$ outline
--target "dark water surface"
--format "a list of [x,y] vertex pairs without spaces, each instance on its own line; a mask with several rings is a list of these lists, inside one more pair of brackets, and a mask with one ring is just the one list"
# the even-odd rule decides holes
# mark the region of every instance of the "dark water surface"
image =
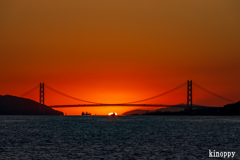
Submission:
[[[178,159],[209,159],[209,149],[219,151],[227,151],[236,152],[234,159],[240,159],[240,116],[231,117],[217,116],[162,116],[121,116],[117,117],[97,116],[4,116],[0,116],[0,159],[85,159]],[[213,159],[224,159],[222,158],[210,158]]]

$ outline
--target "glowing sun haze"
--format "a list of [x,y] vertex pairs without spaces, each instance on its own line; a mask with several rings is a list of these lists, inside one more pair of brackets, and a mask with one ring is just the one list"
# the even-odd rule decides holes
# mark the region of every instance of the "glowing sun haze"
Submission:
[[111,112],[107,115],[111,115],[110,116],[114,114],[117,115],[117,113],[115,112]]
[[[25,0],[0,0],[0,95],[8,94],[18,96],[42,82],[60,91],[77,98],[105,103],[122,103],[147,98],[162,93],[190,80],[222,96],[236,101],[240,101],[240,76],[239,72],[240,66],[239,60],[240,56],[240,0],[195,0],[168,1],[162,0],[130,0],[126,1],[114,0],[79,0],[63,1],[43,0],[39,1]],[[68,114],[81,114],[82,111],[106,115],[114,110],[120,115],[124,112],[137,108],[129,107],[108,107],[104,108],[66,108],[61,110]],[[193,87],[193,104],[219,106],[229,103]],[[168,95],[145,103],[152,103],[173,104],[186,103],[186,87]],[[66,104],[78,104],[82,102],[69,99],[56,94],[46,89],[45,98],[45,104],[49,105]],[[38,101],[39,91],[35,91],[25,97]]]

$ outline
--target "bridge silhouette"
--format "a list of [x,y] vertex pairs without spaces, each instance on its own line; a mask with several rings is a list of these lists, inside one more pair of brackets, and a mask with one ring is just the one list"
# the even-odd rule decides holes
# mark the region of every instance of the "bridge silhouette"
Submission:
[[39,89],[39,104],[45,105],[44,104],[45,97],[44,93],[45,89],[46,88],[60,95],[79,101],[84,102],[85,104],[65,105],[54,105],[48,106],[53,108],[70,107],[99,107],[116,106],[123,107],[128,106],[147,107],[161,107],[165,106],[165,107],[169,106],[173,106],[175,105],[163,104],[151,104],[141,103],[143,102],[151,100],[171,93],[185,86],[187,86],[187,96],[186,100],[187,100],[186,110],[192,110],[192,87],[193,85],[198,88],[214,96],[229,102],[235,102],[231,100],[221,96],[211,91],[210,91],[203,87],[193,82],[191,81],[193,80],[188,80],[188,81],[172,89],[162,93],[155,96],[144,99],[123,103],[113,103],[115,104],[104,103],[89,101],[77,98],[64,93],[57,90],[43,83],[41,83],[26,92],[21,95],[21,97],[23,97],[31,93],[37,89]]

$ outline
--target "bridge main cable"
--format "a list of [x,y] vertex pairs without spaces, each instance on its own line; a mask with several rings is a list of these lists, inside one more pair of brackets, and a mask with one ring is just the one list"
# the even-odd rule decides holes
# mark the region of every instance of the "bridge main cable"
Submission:
[[[115,103],[118,104],[130,104],[137,103],[141,102],[146,101],[157,98],[161,96],[163,96],[179,89],[188,84],[187,83],[187,82],[184,83],[174,88],[163,93],[159,94],[155,96],[140,100],[136,101],[129,102],[125,103]],[[61,92],[45,84],[45,87],[53,91],[54,92],[55,92],[66,97],[76,100],[88,103],[97,104],[104,104],[106,103],[101,103],[97,102],[89,101],[77,98],[71,96]]]
[[155,96],[140,100],[136,101],[134,101],[126,103],[125,104],[139,103],[140,102],[146,101],[160,97],[175,91],[185,86],[186,84],[187,86],[187,82],[184,83],[174,88],[163,93],[159,94]]
[[193,82],[193,85],[202,90],[210,94],[219,98],[230,102],[235,102],[231,100],[221,96],[208,90],[201,86]]
[[39,88],[39,83],[38,85],[34,87],[26,92],[20,95],[22,97],[27,95],[35,90]]
[[76,100],[88,103],[98,104],[102,104],[101,103],[90,101],[85,100],[77,98],[71,96],[61,92],[45,84],[45,87],[53,91],[54,92],[55,92],[66,97]]

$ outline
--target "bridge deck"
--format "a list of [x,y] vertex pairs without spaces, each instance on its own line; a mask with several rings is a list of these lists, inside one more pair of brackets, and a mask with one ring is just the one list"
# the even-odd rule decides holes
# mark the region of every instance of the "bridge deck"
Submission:
[[74,105],[53,105],[49,107],[54,108],[70,107],[110,107],[114,106],[119,107],[127,107],[131,106],[142,107],[164,107],[175,106],[173,105],[157,104],[78,104]]

